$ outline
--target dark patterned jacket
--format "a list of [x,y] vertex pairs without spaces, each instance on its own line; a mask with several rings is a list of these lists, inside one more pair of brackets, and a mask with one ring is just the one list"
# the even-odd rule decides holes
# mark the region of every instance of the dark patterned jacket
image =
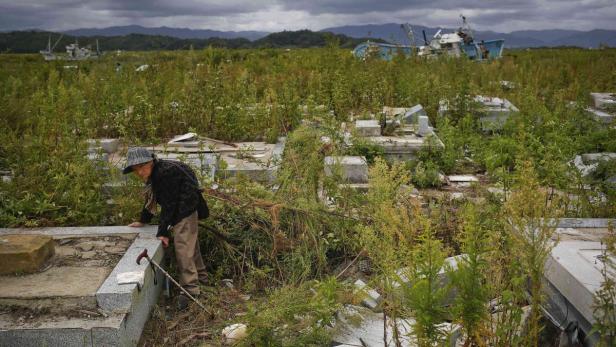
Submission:
[[[163,236],[170,237],[170,231],[172,227],[186,217],[197,211],[199,212],[199,219],[208,218],[208,210],[207,205],[202,195],[198,181],[192,169],[183,163],[164,160],[155,160],[151,175],[148,181],[151,185],[155,200],[161,207],[157,236]],[[144,206],[141,215],[140,222],[148,224],[154,215]]]

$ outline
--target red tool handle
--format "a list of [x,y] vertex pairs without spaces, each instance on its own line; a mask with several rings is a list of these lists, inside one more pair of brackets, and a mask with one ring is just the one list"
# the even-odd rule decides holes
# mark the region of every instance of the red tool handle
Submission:
[[149,258],[147,250],[148,249],[144,249],[138,256],[136,260],[137,264],[139,265],[142,258]]

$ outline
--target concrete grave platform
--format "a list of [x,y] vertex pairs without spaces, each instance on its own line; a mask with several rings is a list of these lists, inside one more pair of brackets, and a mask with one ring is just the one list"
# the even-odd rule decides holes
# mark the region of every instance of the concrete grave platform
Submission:
[[[160,262],[163,256],[162,246],[155,236],[156,226],[137,228],[119,227],[85,227],[18,229],[0,229],[0,238],[17,233],[24,235],[48,235],[56,244],[56,255],[50,260],[51,266],[38,273],[21,276],[0,276],[0,346],[134,346],[138,343],[145,323],[152,308],[156,303],[162,287],[162,275],[157,273],[158,285],[153,284],[154,273],[144,260],[141,265],[136,265],[136,258],[145,248],[154,260]],[[134,273],[143,278],[142,285],[135,283],[119,284],[118,275],[129,272]]]
[[445,146],[436,135],[430,124],[429,119],[425,111],[421,105],[416,105],[411,108],[399,108],[383,107],[382,114],[387,118],[386,122],[395,126],[392,134],[382,135],[378,120],[357,121],[355,126],[358,136],[375,144],[382,148],[386,159],[393,161],[406,161],[414,159],[419,151],[430,144],[441,148]]
[[223,178],[228,178],[240,176],[244,176],[256,181],[270,183],[275,179],[277,171],[281,162],[287,138],[281,136],[275,144],[260,142],[243,142],[233,143],[207,138],[202,138],[192,132],[176,137],[164,145],[147,147],[160,158],[171,160],[179,160],[187,163],[200,170],[202,174],[212,177],[216,175]]
[[[477,95],[472,98],[472,101],[479,105],[476,114],[484,131],[495,130],[500,130],[511,115],[519,112],[519,109],[508,100],[503,98],[483,96]],[[438,113],[440,117],[446,116],[451,110],[451,106],[448,100],[441,100],[439,103],[439,108]]]

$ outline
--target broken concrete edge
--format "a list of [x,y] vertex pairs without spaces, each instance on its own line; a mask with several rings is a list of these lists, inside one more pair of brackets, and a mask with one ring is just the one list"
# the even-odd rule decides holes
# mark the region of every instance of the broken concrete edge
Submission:
[[115,234],[148,234],[155,235],[157,231],[157,225],[149,225],[139,228],[124,226],[107,226],[85,227],[55,227],[33,228],[0,228],[0,235],[17,234],[46,235],[56,238],[57,237],[88,236],[92,237],[101,236],[111,236]]
[[380,303],[382,298],[380,294],[374,289],[369,286],[361,279],[357,279],[354,283],[355,290],[355,294],[362,294],[362,304],[373,311],[377,309]]
[[[129,310],[132,304],[139,296],[139,289],[136,283],[126,284],[118,284],[117,276],[122,273],[131,272],[139,272],[143,273],[144,283],[142,290],[152,284],[154,280],[154,274],[147,260],[142,258],[140,266],[136,262],[137,256],[146,248],[150,257],[159,264],[163,258],[163,250],[160,241],[152,235],[142,235],[140,234],[130,246],[107,278],[96,292],[96,299],[99,307],[104,310],[110,312],[125,312]],[[159,282],[158,286],[163,286]]]
[[602,247],[601,242],[581,241],[563,241],[554,247],[551,252],[546,261],[544,275],[547,280],[581,313],[588,322],[594,323],[595,319],[593,314],[594,294],[600,286],[603,279],[600,270],[583,256],[594,250],[599,255]]
[[597,332],[590,334],[592,330],[592,323],[588,322],[582,314],[571,304],[568,301],[559,290],[544,277],[542,279],[542,288],[545,296],[545,300],[541,307],[543,315],[555,326],[562,331],[571,324],[577,324],[578,328],[582,330],[585,334],[584,343],[587,346],[594,346],[598,344],[599,337]]

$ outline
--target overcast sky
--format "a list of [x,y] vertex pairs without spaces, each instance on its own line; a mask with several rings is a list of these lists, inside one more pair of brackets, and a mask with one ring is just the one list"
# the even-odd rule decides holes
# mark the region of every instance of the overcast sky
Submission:
[[616,0],[467,0],[463,1],[447,0],[307,0],[300,1],[280,0],[96,0],[0,0],[0,30],[40,29],[61,30],[134,24],[151,27],[162,26],[231,31],[255,30],[260,31],[273,31],[307,29],[316,30],[336,26],[363,24],[402,23],[407,22],[416,25],[454,27],[459,26],[459,13],[466,15],[475,29],[507,32],[519,30],[550,29],[570,29],[581,30],[604,29],[616,30]]

